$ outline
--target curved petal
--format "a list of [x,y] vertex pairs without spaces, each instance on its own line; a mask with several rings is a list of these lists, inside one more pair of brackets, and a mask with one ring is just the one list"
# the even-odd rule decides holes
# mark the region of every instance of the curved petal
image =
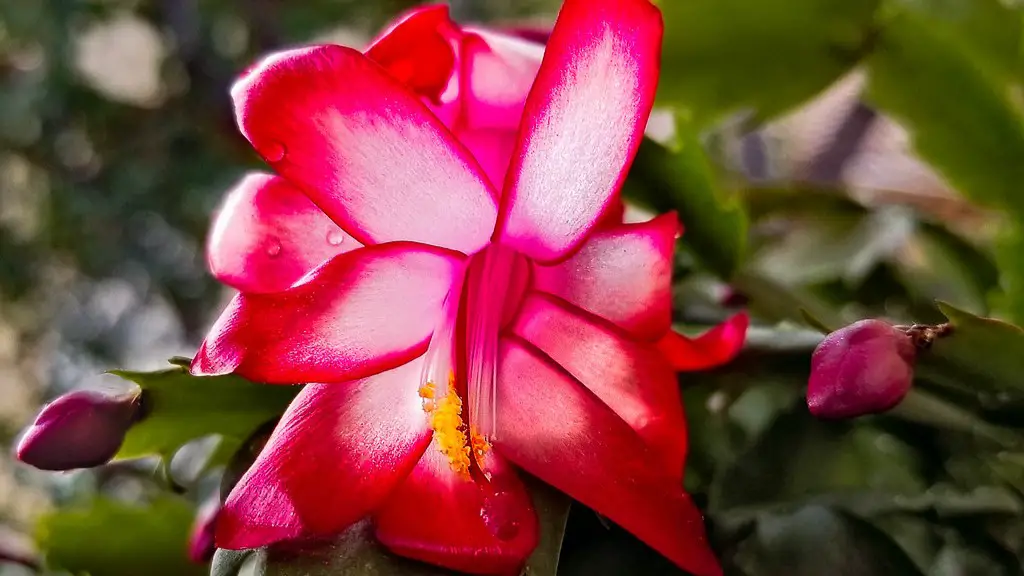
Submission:
[[584,385],[634,429],[662,457],[667,473],[681,479],[687,447],[687,434],[676,374],[653,346],[630,340],[596,318],[584,316],[549,296],[533,293],[525,299],[512,331],[538,348]]
[[252,548],[287,539],[336,533],[372,512],[392,491],[413,468],[430,441],[431,433],[417,390],[421,383],[422,361],[416,360],[401,367],[361,380],[339,384],[310,384],[303,389],[291,404],[256,461],[230,493],[219,516],[216,537],[218,547],[232,549]]
[[513,463],[614,521],[683,568],[699,576],[719,576],[722,572],[706,538],[701,513],[683,491],[678,480],[664,473],[663,467],[653,464],[659,460],[636,433],[613,412],[569,375],[558,368],[529,345],[514,338],[506,338],[501,345],[497,396],[499,415],[494,443],[497,451]]
[[255,172],[246,175],[229,191],[216,215],[207,243],[207,261],[213,276],[222,282],[243,292],[258,293],[278,292],[287,289],[311,270],[337,254],[363,246],[344,232],[300,191],[278,176]]
[[463,78],[462,98],[466,125],[474,129],[500,129],[514,131],[519,128],[523,108],[540,66],[544,52],[544,46],[527,40],[480,29],[467,29],[462,42]]
[[402,240],[416,241],[472,254],[490,241],[496,215],[495,194],[476,162],[432,113],[411,93],[361,53],[341,46],[319,46],[276,53],[264,60],[231,88],[238,124],[255,149],[283,176],[300,187],[337,223],[365,244]]
[[294,288],[275,294],[238,294],[228,305],[201,346],[190,368],[195,375],[237,373],[253,381],[280,384],[312,382],[340,382],[363,377],[404,364],[423,353],[442,311],[442,305],[456,275],[461,273],[463,260],[457,253],[407,242],[372,246],[337,256],[309,274]]
[[427,5],[412,9],[401,15],[370,44],[365,51],[366,56],[380,65],[394,77],[418,94],[437,102],[447,87],[455,69],[456,60],[450,37],[456,34],[447,5]]
[[749,323],[749,318],[746,312],[739,312],[722,323],[696,338],[689,338],[670,330],[658,343],[658,347],[676,371],[696,371],[710,369],[727,363],[736,357],[743,347]]
[[431,445],[414,469],[375,516],[377,539],[397,554],[463,572],[478,574],[513,574],[518,572],[537,543],[539,529],[529,496],[513,469],[497,457],[488,458],[490,482],[453,472],[447,459],[436,445]]
[[662,27],[661,14],[648,0],[566,0],[553,30],[541,68],[525,105],[522,128],[502,198],[499,239],[542,263],[555,261],[572,252],[581,243],[616,196],[639,145],[651,109],[658,78]]
[[535,266],[535,289],[556,295],[589,312],[611,321],[641,340],[656,340],[667,332],[671,325],[671,279],[675,241],[681,229],[674,213],[667,213],[648,222],[613,226],[592,235],[579,251],[567,260],[553,266]]

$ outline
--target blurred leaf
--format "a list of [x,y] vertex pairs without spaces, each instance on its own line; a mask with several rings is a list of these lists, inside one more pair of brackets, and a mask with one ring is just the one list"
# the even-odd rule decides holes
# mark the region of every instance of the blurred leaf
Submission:
[[819,506],[807,506],[790,515],[767,515],[758,521],[755,535],[745,542],[740,551],[740,566],[751,576],[774,576],[782,574],[789,576],[911,576],[923,574],[904,551],[883,532],[871,524],[854,516]]
[[211,562],[210,576],[237,576],[248,562],[260,562],[260,560],[266,553],[266,549],[244,550],[235,550],[217,549]]
[[[984,420],[981,416],[962,406],[945,400],[937,395],[927,392],[919,385],[909,391],[907,396],[887,414],[936,429],[962,433],[972,437],[984,439],[1006,448],[1019,447],[1022,438],[1012,431],[992,424]],[[917,369],[919,377],[922,367],[919,362]],[[967,388],[962,382],[956,381],[957,385]],[[929,369],[926,374],[932,374]],[[971,383],[967,380],[966,385]]]
[[911,294],[929,305],[937,299],[961,303],[975,313],[984,313],[987,309],[988,294],[998,286],[999,274],[991,256],[942,226],[920,223],[913,238],[892,260],[894,268]]
[[944,383],[958,382],[964,387],[977,393],[1001,394],[1016,398],[1024,396],[1024,330],[1012,324],[993,319],[976,316],[940,301],[939,307],[952,326],[952,332],[946,336],[936,339],[929,351],[919,355],[918,366],[925,369],[928,375],[940,376]]
[[806,325],[824,335],[827,335],[836,330],[835,328],[831,328],[826,325],[816,317],[812,315],[812,313],[802,308],[799,309],[800,314]]
[[739,508],[753,510],[801,501],[810,497],[841,492],[853,492],[869,488],[891,494],[911,494],[921,492],[925,486],[916,469],[916,455],[910,448],[894,437],[865,426],[852,427],[844,422],[824,422],[811,417],[802,398],[790,410],[780,414],[758,438],[716,477],[711,494],[711,508],[716,514]]
[[852,285],[860,285],[875,267],[906,243],[914,229],[914,221],[906,211],[898,208],[887,208],[871,212],[830,214],[819,212],[807,220],[790,222],[791,228],[782,241],[759,252],[753,265],[785,284],[808,285],[838,279]]
[[886,22],[876,49],[868,62],[870,80],[869,99],[882,110],[893,116],[910,130],[917,153],[936,167],[959,191],[977,202],[1007,209],[1019,219],[1024,218],[1024,194],[1020,194],[1019,183],[1024,181],[1024,127],[1020,112],[1010,99],[1008,86],[1000,78],[978,63],[959,36],[949,31],[948,27],[916,12],[905,11],[894,15]]
[[960,49],[965,51],[977,65],[1009,81],[1021,81],[1021,44],[1024,21],[1019,3],[996,0],[897,0],[901,6],[930,20],[930,24],[957,38]]
[[1024,323],[1024,260],[1019,255],[1024,252],[1024,221],[1018,221],[1006,226],[1000,232],[995,243],[996,259],[1000,271],[999,283],[1002,293],[993,298],[993,306],[1005,317],[1019,323]]
[[198,377],[190,375],[185,367],[179,365],[169,369],[151,372],[137,372],[116,370],[111,373],[138,384],[144,392],[145,418],[131,428],[118,454],[117,458],[130,458],[154,454],[169,457],[184,444],[194,439],[213,434],[219,434],[237,443],[245,440],[261,425],[280,416],[301,387],[255,384],[237,376]]
[[540,533],[538,545],[527,561],[521,576],[557,576],[560,553],[572,500],[564,494],[532,477],[522,476],[531,494],[534,507],[540,521]]
[[691,127],[677,120],[677,144],[669,149],[645,137],[634,162],[624,192],[629,200],[661,212],[676,210],[684,226],[683,245],[689,247],[706,267],[722,278],[729,278],[742,260],[745,249],[747,230],[747,219],[738,199],[727,194],[717,182],[711,165]]
[[184,500],[166,495],[146,505],[123,503],[98,499],[83,507],[72,507],[48,513],[41,518],[37,526],[37,541],[49,567],[69,571],[76,574],[87,573],[97,576],[183,576],[206,574],[206,567],[190,563],[186,555],[188,532],[194,517],[194,509]]
[[830,0],[690,0],[661,2],[666,27],[659,94],[660,102],[692,111],[699,127],[719,119],[723,114],[750,107],[762,118],[772,117],[812,97],[851,69],[871,43],[873,20],[879,0],[849,0],[841,2]]

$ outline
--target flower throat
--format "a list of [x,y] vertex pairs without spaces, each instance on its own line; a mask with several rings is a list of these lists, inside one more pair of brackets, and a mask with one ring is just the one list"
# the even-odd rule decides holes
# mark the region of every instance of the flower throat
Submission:
[[475,469],[487,476],[484,460],[497,427],[496,393],[498,336],[501,329],[521,300],[529,273],[529,265],[525,258],[512,250],[498,245],[491,245],[469,259],[462,279],[452,287],[445,304],[442,320],[432,337],[426,354],[424,372],[419,393],[434,433],[434,446],[445,455],[454,471],[468,475]]

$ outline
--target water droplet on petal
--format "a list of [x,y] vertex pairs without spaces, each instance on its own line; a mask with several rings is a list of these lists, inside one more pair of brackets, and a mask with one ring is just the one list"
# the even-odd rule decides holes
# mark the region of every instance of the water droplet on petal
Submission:
[[272,242],[267,248],[266,251],[268,256],[272,258],[277,257],[281,252],[282,248],[280,244],[276,242]]
[[518,534],[520,525],[518,512],[521,504],[511,492],[499,491],[491,495],[484,496],[483,502],[480,513],[481,518],[489,530],[498,538],[502,540],[511,540]]
[[341,231],[337,230],[331,230],[327,235],[327,242],[332,246],[337,246],[343,243],[344,239],[344,235]]
[[283,144],[275,141],[270,141],[261,147],[259,151],[266,161],[272,163],[281,161],[286,154],[286,150]]

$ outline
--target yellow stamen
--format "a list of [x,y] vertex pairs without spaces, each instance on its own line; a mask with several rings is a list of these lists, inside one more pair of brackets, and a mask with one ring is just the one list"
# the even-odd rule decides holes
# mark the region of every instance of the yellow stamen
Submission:
[[473,451],[478,461],[492,448],[488,440],[483,436],[477,433],[471,434],[471,439]]
[[434,431],[434,439],[442,453],[448,458],[452,470],[468,476],[471,452],[466,431],[466,427],[462,419],[462,401],[456,392],[454,373],[450,373],[447,393],[440,398],[436,398],[436,385],[431,381],[426,382],[419,390],[419,394],[424,400],[424,409],[430,417],[430,423]]

